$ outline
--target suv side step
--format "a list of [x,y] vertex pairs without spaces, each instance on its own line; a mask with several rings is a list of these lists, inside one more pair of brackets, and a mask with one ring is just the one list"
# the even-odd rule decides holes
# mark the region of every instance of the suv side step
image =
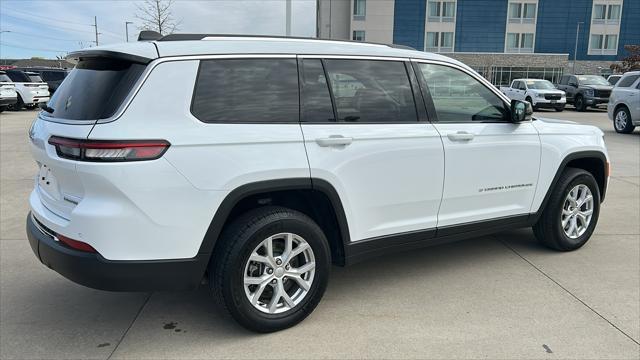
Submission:
[[532,220],[536,217],[526,214],[458,225],[409,232],[387,236],[373,238],[345,244],[345,265],[351,265],[375,257],[393,252],[411,250],[446,243],[477,237],[505,230],[528,227],[532,226]]

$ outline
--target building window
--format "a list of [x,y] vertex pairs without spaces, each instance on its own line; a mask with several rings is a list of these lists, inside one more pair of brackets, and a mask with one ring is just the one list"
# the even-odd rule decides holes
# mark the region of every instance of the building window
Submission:
[[429,22],[454,22],[455,16],[455,11],[456,5],[455,1],[428,1],[428,18]]
[[596,55],[613,55],[617,54],[617,48],[618,36],[616,35],[592,34],[590,40],[590,46],[589,53]]
[[430,52],[453,52],[453,32],[427,32],[426,35],[425,47],[425,51]]
[[359,30],[355,30],[357,31],[353,31],[353,35],[352,40],[357,41],[365,41],[365,31]]
[[354,20],[364,20],[366,13],[366,0],[354,0],[353,7],[353,14]]
[[534,33],[507,33],[506,50],[507,53],[532,53],[534,48]]
[[536,3],[527,3],[513,2],[509,4],[509,23],[534,23],[536,15]]
[[621,4],[614,4],[610,5],[604,4],[594,4],[593,10],[592,23],[597,24],[618,24],[620,20],[621,12]]

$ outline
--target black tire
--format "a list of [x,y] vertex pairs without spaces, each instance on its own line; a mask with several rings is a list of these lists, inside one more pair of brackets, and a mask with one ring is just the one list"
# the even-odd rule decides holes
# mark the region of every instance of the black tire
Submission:
[[526,101],[530,103],[532,107],[532,108],[534,111],[537,110],[537,107],[533,105],[533,102],[531,98],[530,97],[526,97],[525,100]]
[[563,106],[559,106],[555,107],[555,111],[558,112],[563,112],[565,108],[565,105],[561,105]]
[[[280,207],[267,206],[255,209],[244,214],[224,228],[209,266],[210,287],[215,297],[239,324],[250,330],[263,333],[278,331],[295,325],[307,317],[316,307],[323,295],[327,285],[331,261],[331,254],[327,239],[319,226],[309,217],[297,211]],[[308,292],[295,307],[280,313],[270,314],[259,310],[251,304],[245,293],[244,282],[244,271],[249,257],[255,248],[268,237],[283,232],[288,232],[301,236],[311,247],[315,260],[315,274]]]
[[0,113],[6,110],[7,106],[0,106]]
[[15,111],[19,111],[24,107],[24,103],[23,100],[19,94],[18,94],[17,98],[17,102],[13,104],[9,105],[9,110]]
[[[613,123],[615,131],[619,133],[629,134],[633,132],[635,128],[632,122],[631,115],[627,107],[625,106],[621,106],[615,110]],[[626,115],[626,120],[622,121],[617,121],[619,113],[621,116],[622,114]]]
[[[537,222],[533,227],[534,233],[536,237],[541,243],[550,248],[561,251],[570,251],[575,250],[583,246],[590,238],[596,226],[598,220],[600,205],[600,194],[598,185],[592,174],[582,169],[570,168],[566,168],[562,174],[550,197],[544,210]],[[585,232],[580,236],[574,239],[568,237],[562,227],[561,216],[563,209],[565,199],[571,189],[580,184],[585,185],[589,188],[593,197],[593,212],[591,220]]]
[[586,110],[586,107],[583,96],[581,95],[576,95],[574,102],[575,109],[578,111],[582,112]]

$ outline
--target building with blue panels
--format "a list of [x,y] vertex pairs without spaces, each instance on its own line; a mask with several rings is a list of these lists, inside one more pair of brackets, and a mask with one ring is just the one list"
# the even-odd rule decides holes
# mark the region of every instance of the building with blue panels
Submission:
[[495,84],[505,84],[515,77],[542,77],[555,82],[563,72],[608,74],[610,65],[628,55],[624,45],[640,45],[640,0],[318,0],[318,37],[407,45],[419,50],[441,53],[460,60],[473,67]]

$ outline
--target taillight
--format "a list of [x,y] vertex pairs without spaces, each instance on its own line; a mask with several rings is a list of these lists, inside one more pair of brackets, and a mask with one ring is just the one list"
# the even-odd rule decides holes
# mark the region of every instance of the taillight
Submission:
[[86,243],[76,240],[67,237],[59,234],[56,234],[56,238],[62,243],[73,249],[82,251],[87,252],[97,253],[97,251],[90,245]]
[[85,140],[66,138],[53,136],[49,139],[48,143],[54,146],[58,155],[63,158],[82,161],[109,162],[141,161],[146,160],[151,160],[160,158],[169,147],[170,143],[164,140]]

